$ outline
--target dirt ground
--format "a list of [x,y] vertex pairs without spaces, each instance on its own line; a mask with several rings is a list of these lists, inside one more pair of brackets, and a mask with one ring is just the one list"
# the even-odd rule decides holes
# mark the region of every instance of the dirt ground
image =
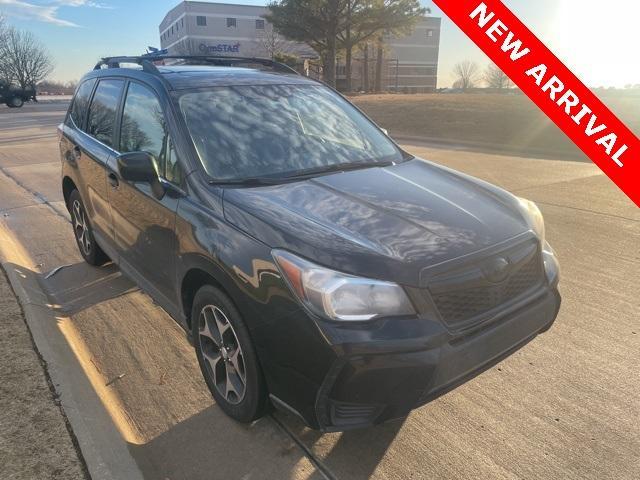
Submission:
[[85,466],[79,458],[66,425],[64,416],[50,388],[40,359],[34,349],[31,337],[24,321],[21,309],[9,284],[4,271],[0,268],[0,444],[0,477],[4,480],[86,479]]
[[[499,94],[441,94],[399,95],[387,94],[354,96],[350,99],[382,127],[388,129],[392,136],[408,136],[463,145],[470,144],[486,146],[490,150],[505,150],[516,153],[532,154],[546,158],[584,159],[584,156],[566,136],[535,104],[522,94],[503,95]],[[625,94],[597,94],[631,130],[640,136],[640,94],[631,93]]]

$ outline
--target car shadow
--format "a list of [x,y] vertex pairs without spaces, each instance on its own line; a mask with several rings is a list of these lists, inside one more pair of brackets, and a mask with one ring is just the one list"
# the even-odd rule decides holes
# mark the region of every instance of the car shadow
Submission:
[[[227,417],[217,406],[213,405],[175,425],[155,438],[143,444],[128,444],[129,450],[146,478],[169,478],[173,480],[202,480],[216,478],[286,479],[315,480],[331,478],[369,479],[385,455],[389,447],[404,424],[403,420],[391,422],[372,428],[346,432],[325,434],[307,428],[293,416],[277,413],[273,416],[267,416],[249,425],[240,424]],[[311,460],[305,450],[310,452]],[[275,452],[274,445],[279,445]]]
[[139,290],[132,280],[124,275],[115,264],[111,263],[101,267],[93,267],[84,262],[62,266],[43,274],[37,276],[37,280],[43,290],[47,293],[51,307],[59,313],[69,316],[108,300]]
[[370,478],[387,453],[389,448],[405,424],[406,418],[391,421],[372,427],[333,433],[323,433],[309,428],[297,417],[291,414],[277,411],[273,415],[280,424],[303,444],[334,478],[355,479],[366,479]]
[[129,443],[128,447],[145,478],[154,479],[190,480],[231,479],[267,479],[326,480],[326,476],[314,467],[305,457],[303,450],[267,416],[249,424],[241,424],[228,417],[214,404],[199,413],[180,422],[146,443],[138,445]]

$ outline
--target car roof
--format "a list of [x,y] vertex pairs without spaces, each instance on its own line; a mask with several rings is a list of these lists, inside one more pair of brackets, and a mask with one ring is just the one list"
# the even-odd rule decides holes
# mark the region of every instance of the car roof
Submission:
[[174,66],[157,66],[158,74],[149,73],[139,68],[105,68],[93,71],[87,74],[84,78],[91,78],[109,76],[121,76],[144,81],[152,81],[161,78],[166,87],[170,90],[179,90],[219,86],[248,85],[316,85],[320,83],[304,76],[291,73],[247,67],[225,66],[176,65]]

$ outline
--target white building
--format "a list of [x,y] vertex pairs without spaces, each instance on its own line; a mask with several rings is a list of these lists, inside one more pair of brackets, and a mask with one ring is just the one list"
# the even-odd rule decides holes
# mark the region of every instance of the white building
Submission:
[[[287,41],[274,33],[272,27],[263,17],[267,12],[267,7],[196,1],[183,1],[167,13],[159,28],[161,48],[168,49],[171,54],[204,54],[270,58],[274,52],[290,53],[303,58],[316,58],[316,54],[310,47],[302,43]],[[388,38],[385,45],[385,72],[383,76],[383,89],[416,92],[432,91],[436,88],[441,19],[432,17],[425,17],[409,36]],[[362,88],[363,64],[358,58],[358,54],[354,52],[353,86],[356,90]],[[339,86],[344,79],[344,66],[339,64],[337,69]]]

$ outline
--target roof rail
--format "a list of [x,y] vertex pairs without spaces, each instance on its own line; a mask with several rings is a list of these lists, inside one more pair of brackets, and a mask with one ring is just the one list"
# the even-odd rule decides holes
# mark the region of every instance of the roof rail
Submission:
[[154,62],[170,59],[171,60],[183,60],[185,65],[204,65],[231,66],[241,64],[258,64],[267,67],[271,67],[273,70],[288,73],[300,74],[296,70],[289,66],[273,60],[264,58],[225,56],[195,55],[168,55],[147,54],[139,56],[131,56],[109,57],[102,58],[93,69],[98,70],[104,67],[109,68],[119,68],[121,63],[131,63],[141,65],[144,71],[157,75],[160,73]]

